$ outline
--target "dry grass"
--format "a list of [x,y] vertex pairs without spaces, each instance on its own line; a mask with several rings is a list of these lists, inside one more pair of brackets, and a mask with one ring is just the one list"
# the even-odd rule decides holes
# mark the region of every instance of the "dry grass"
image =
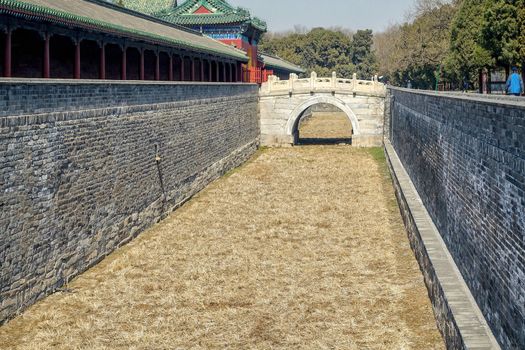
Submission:
[[352,125],[347,116],[342,112],[314,112],[311,117],[302,119],[299,126],[299,132],[300,138],[311,139],[348,139],[352,137]]
[[266,150],[239,170],[216,182],[167,219],[112,255],[69,285],[73,293],[58,293],[43,300],[0,329],[0,348],[7,349],[443,349],[444,345],[437,330],[422,277],[409,246],[399,215],[393,203],[393,191],[381,167],[368,151],[338,145]]

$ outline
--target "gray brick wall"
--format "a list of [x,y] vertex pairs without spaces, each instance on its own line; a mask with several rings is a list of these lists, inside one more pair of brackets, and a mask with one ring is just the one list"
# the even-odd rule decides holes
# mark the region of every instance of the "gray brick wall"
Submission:
[[97,82],[26,82],[0,82],[0,194],[0,321],[4,321],[62,285],[69,279],[93,265],[112,251],[167,215],[172,210],[220,175],[245,161],[257,147],[259,135],[257,111],[257,85],[199,84],[126,83],[104,84]]
[[391,110],[385,130],[424,203],[492,330],[504,349],[525,349],[525,105],[518,100],[495,100],[464,96],[444,95],[395,89],[391,89],[389,105]]

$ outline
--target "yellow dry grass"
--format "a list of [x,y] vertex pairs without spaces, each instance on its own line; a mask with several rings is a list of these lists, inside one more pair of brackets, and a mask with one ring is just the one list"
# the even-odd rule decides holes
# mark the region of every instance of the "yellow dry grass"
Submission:
[[78,278],[69,285],[72,293],[57,293],[36,304],[19,317],[0,328],[0,348],[5,349],[443,349],[444,345],[437,330],[422,276],[409,246],[384,167],[375,160],[370,152],[345,146],[317,146],[263,150],[249,163],[214,183],[179,210]]
[[340,140],[352,138],[352,125],[345,113],[341,112],[314,112],[311,117],[302,119],[299,126],[299,134],[300,138],[309,139],[321,139],[325,140],[330,139],[336,139]]

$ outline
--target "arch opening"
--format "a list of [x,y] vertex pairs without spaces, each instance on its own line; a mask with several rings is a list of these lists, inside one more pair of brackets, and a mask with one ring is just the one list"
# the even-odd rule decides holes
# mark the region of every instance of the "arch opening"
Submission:
[[296,123],[294,135],[294,144],[301,145],[326,145],[341,144],[352,145],[353,128],[352,124],[344,112],[340,109],[330,104],[321,103],[309,107],[301,114]]
[[293,110],[289,118],[287,126],[287,134],[291,136],[294,145],[321,144],[345,144],[352,145],[354,136],[359,135],[360,133],[358,120],[353,111],[341,100],[332,96],[315,96],[302,103]]

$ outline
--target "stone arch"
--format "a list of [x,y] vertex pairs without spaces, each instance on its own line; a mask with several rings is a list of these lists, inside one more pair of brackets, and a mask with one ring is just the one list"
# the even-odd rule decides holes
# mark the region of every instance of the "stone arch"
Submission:
[[291,113],[288,119],[286,130],[287,135],[294,136],[296,132],[301,117],[306,110],[308,108],[317,104],[323,103],[332,105],[340,109],[348,118],[352,124],[353,132],[354,136],[360,135],[360,129],[358,120],[355,114],[349,106],[342,100],[332,96],[313,96],[306,101],[297,106]]

